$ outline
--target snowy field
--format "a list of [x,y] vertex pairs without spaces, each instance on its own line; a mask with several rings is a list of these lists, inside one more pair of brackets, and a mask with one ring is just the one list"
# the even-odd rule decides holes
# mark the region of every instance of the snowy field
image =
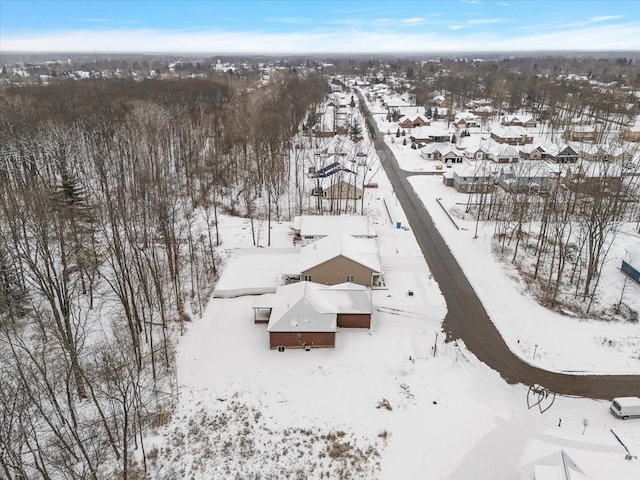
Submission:
[[[640,454],[640,420],[619,421],[608,412],[608,402],[564,397],[545,399],[545,412],[527,406],[527,386],[506,384],[497,373],[478,361],[461,342],[445,344],[440,326],[447,309],[410,229],[395,229],[397,222],[406,227],[406,220],[382,171],[373,179],[381,188],[366,190],[365,207],[376,229],[388,290],[373,291],[374,312],[370,331],[341,330],[337,333],[335,349],[279,352],[269,350],[266,325],[253,323],[252,297],[210,300],[203,317],[195,321],[178,346],[179,407],[175,417],[155,443],[156,465],[189,479],[429,479],[473,480],[519,479],[520,467],[563,449],[592,480],[628,480],[640,478],[640,461],[626,459],[626,451],[613,434],[612,429],[634,456]],[[557,316],[538,306],[523,293],[512,272],[490,255],[491,228],[480,228],[478,239],[473,239],[474,221],[455,218],[461,229],[457,231],[436,200],[451,210],[460,199],[455,191],[444,187],[439,176],[414,177],[411,181],[511,349],[528,362],[557,371],[639,373],[638,352],[639,325],[602,323]],[[222,255],[228,257],[235,249],[252,247],[250,221],[225,216],[221,219]],[[272,224],[272,247],[280,248],[292,246],[289,221]],[[615,258],[604,277],[613,290],[623,279],[615,267]],[[416,163],[415,150],[396,148],[401,164]],[[260,223],[260,244],[264,246],[266,223]],[[627,286],[629,295],[638,295],[637,286]]]

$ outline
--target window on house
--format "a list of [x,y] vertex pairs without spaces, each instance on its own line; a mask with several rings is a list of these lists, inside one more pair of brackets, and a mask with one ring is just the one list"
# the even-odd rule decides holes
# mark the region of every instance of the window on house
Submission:
[[346,281],[349,282],[353,282],[355,281],[355,277],[352,275],[347,275],[346,277]]
[[301,333],[297,333],[297,339],[301,339],[302,338],[302,334]]
[[304,281],[312,281],[312,279],[311,275],[304,275],[304,278],[303,276]]

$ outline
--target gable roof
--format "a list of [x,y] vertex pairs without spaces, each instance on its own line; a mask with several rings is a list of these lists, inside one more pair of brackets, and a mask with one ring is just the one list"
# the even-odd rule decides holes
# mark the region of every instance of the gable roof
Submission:
[[521,472],[521,480],[590,480],[568,455],[563,449],[522,467]]
[[297,272],[304,272],[310,269],[340,256],[344,257],[366,267],[375,272],[381,272],[381,265],[375,240],[367,238],[357,238],[344,234],[338,235],[329,235],[311,244],[302,247],[300,252],[299,263],[296,269]]
[[522,115],[516,115],[506,114],[503,116],[504,122],[509,123],[517,122],[522,123],[527,123],[533,121],[535,121],[531,115],[524,114]]
[[275,300],[267,328],[268,332],[289,332],[293,331],[306,332],[335,332],[337,328],[337,314],[326,301],[318,294],[316,289],[310,286],[310,282],[300,282],[280,287],[271,300]]
[[454,177],[465,178],[469,177],[474,178],[489,178],[493,176],[491,169],[492,168],[490,164],[484,161],[480,161],[472,164],[459,166],[454,167]]
[[512,138],[531,137],[531,135],[524,127],[518,126],[505,126],[498,124],[494,124],[492,127],[491,134],[497,136],[501,138]]
[[363,286],[350,283],[328,286],[310,282],[300,282],[279,287],[276,294],[269,295],[261,302],[254,302],[254,306],[258,303],[262,306],[266,305],[271,306],[272,310],[267,328],[269,332],[337,332],[337,315],[341,313],[362,314],[372,314],[371,292]]

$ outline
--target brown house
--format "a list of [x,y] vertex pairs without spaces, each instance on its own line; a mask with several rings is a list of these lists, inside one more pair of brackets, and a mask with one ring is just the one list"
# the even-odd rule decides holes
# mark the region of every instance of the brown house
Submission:
[[375,240],[367,238],[356,238],[344,235],[330,235],[314,243],[302,247],[298,261],[295,265],[290,265],[289,279],[299,274],[299,280],[310,281],[327,285],[334,285],[349,282],[369,287],[379,285],[382,281],[382,269]]
[[591,142],[595,142],[598,137],[598,133],[596,127],[587,125],[575,125],[577,126],[570,127],[566,133],[566,139],[572,141]]
[[335,344],[335,336],[338,328],[370,328],[372,310],[371,291],[362,286],[348,283],[329,287],[312,282],[300,282],[279,287],[275,294],[265,295],[254,302],[254,310],[267,311],[268,324],[269,344],[271,349],[299,348],[333,348]]
[[507,127],[500,125],[494,125],[492,129],[491,136],[495,141],[502,144],[517,145],[533,144],[533,137],[525,128],[517,126],[511,126]]
[[401,117],[398,122],[398,125],[403,128],[411,128],[430,125],[430,121],[426,118],[420,115],[413,116],[415,117],[405,116]]
[[355,199],[357,200],[362,198],[362,190],[356,186],[343,180],[342,179],[322,190],[322,197],[326,199]]
[[521,159],[528,160],[542,160],[545,156],[545,150],[539,145],[530,145],[519,150],[519,155]]
[[537,125],[535,120],[529,115],[514,115],[504,114],[501,120],[502,125],[509,126],[519,126],[529,128],[533,128]]
[[625,130],[622,132],[622,136],[623,140],[629,141],[632,142],[640,142],[640,126],[635,126]]

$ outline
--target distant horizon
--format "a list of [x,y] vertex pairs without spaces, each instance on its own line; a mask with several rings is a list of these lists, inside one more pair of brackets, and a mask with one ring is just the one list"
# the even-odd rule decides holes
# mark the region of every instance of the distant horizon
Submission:
[[525,0],[374,1],[258,1],[134,0],[128,1],[0,0],[0,54],[56,53],[182,55],[392,55],[434,55],[542,52],[608,52],[640,50],[640,2],[615,1]]

